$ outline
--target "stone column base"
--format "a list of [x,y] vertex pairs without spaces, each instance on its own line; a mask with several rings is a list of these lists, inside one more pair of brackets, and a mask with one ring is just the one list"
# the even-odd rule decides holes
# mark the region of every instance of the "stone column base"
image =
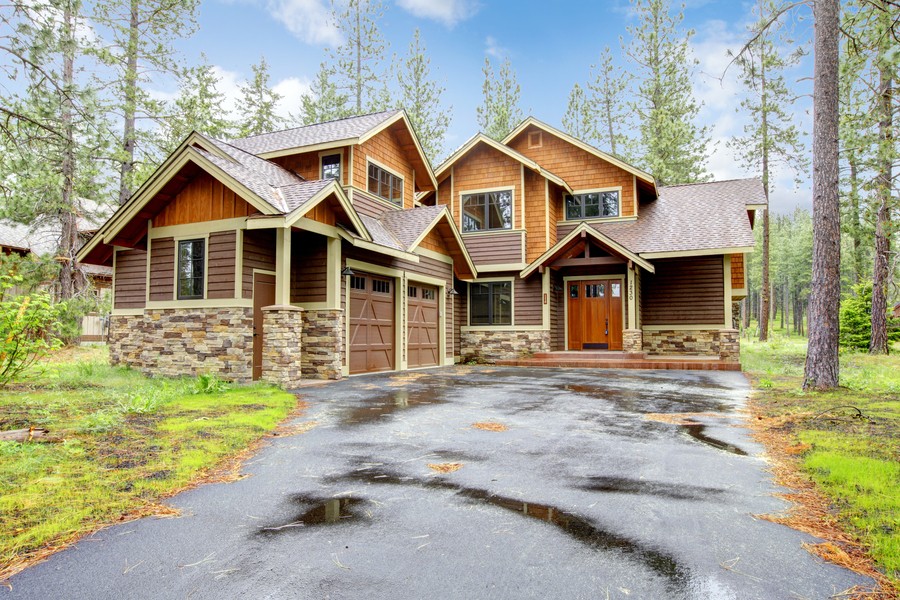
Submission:
[[263,339],[261,380],[288,389],[299,386],[302,374],[301,361],[301,334],[303,325],[302,308],[287,305],[274,305],[263,308]]
[[723,329],[719,331],[719,359],[725,362],[740,362],[740,332],[736,329]]
[[343,309],[305,309],[303,313],[302,348],[301,366],[303,379],[329,379],[336,380],[342,378],[342,351],[344,330],[343,325]]
[[643,332],[639,329],[625,329],[623,332],[623,351],[627,358],[643,358],[644,354],[642,349],[643,343]]

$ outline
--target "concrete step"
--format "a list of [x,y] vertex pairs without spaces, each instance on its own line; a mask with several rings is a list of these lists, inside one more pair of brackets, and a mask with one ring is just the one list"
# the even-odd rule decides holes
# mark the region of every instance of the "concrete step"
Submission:
[[495,365],[504,366],[566,368],[626,369],[698,370],[735,371],[740,371],[740,363],[724,362],[717,359],[698,360],[688,359],[594,359],[588,360],[569,358],[540,359],[536,358],[516,359],[495,361]]

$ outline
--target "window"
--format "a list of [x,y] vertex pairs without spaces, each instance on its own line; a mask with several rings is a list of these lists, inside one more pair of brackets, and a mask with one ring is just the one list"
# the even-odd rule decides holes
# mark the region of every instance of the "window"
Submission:
[[512,325],[512,282],[473,283],[470,288],[470,325]]
[[368,166],[368,191],[373,194],[398,205],[402,205],[402,197],[403,179],[394,175],[382,168],[370,163]]
[[408,286],[408,297],[415,298],[417,297],[417,287],[413,286]]
[[613,283],[610,285],[611,289],[611,293],[612,297],[621,297],[621,284],[617,283]]
[[607,217],[615,217],[619,215],[619,191],[606,191],[565,196],[566,220],[585,219]]
[[432,288],[422,288],[422,300],[435,300],[435,290]]
[[373,279],[372,282],[372,291],[377,293],[390,294],[390,282],[385,280]]
[[200,239],[182,240],[178,242],[177,299],[202,299],[204,295],[204,284],[205,240]]
[[366,290],[366,279],[363,277],[354,275],[350,277],[350,288],[357,290]]
[[463,195],[463,232],[499,229],[512,229],[512,190]]
[[341,171],[341,154],[334,154],[321,157],[321,179],[340,179]]

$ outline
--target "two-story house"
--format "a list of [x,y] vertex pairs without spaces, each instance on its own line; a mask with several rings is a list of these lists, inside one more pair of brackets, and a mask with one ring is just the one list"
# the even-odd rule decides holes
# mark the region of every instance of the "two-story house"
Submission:
[[447,365],[461,359],[503,360],[540,350],[623,349],[629,352],[719,354],[732,359],[736,335],[731,328],[732,302],[744,293],[743,254],[751,250],[753,211],[765,202],[758,180],[658,188],[651,176],[531,118],[501,143],[477,135],[435,172],[431,169],[404,111],[389,111],[223,142],[193,132],[79,252],[79,261],[113,268],[113,306],[109,339],[111,362],[131,365],[149,374],[190,375],[209,371],[240,382],[263,378],[289,387],[306,378],[335,378],[358,373]]

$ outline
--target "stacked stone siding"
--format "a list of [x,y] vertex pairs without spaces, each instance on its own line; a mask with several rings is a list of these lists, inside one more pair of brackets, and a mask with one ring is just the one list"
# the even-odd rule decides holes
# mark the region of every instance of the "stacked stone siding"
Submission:
[[252,363],[253,325],[252,308],[229,308],[149,309],[141,316],[113,316],[110,323],[110,359],[112,364],[128,365],[141,371],[145,374],[171,377],[194,376],[205,373],[214,373],[225,379],[241,383],[249,383],[252,379]]
[[342,375],[342,363],[341,359],[343,343],[343,309],[310,309],[303,312],[301,366],[303,379],[340,379]]
[[639,329],[625,329],[623,332],[623,352],[630,354],[642,354],[642,331]]
[[262,370],[261,379],[267,382],[287,389],[298,386],[301,381],[301,333],[303,324],[302,309],[292,306],[275,305],[263,308],[263,329]]
[[739,332],[735,329],[713,329],[709,330],[685,330],[643,331],[643,348],[646,353],[652,355],[690,355],[719,356],[721,360],[732,362],[739,360],[740,353]]
[[736,329],[724,329],[719,331],[719,356],[722,361],[731,362],[740,362],[740,332]]
[[540,352],[548,352],[550,348],[550,331],[544,330],[530,330],[528,331],[465,331],[461,333],[461,344],[460,353],[462,362],[493,362],[499,360],[507,360],[525,357]]

